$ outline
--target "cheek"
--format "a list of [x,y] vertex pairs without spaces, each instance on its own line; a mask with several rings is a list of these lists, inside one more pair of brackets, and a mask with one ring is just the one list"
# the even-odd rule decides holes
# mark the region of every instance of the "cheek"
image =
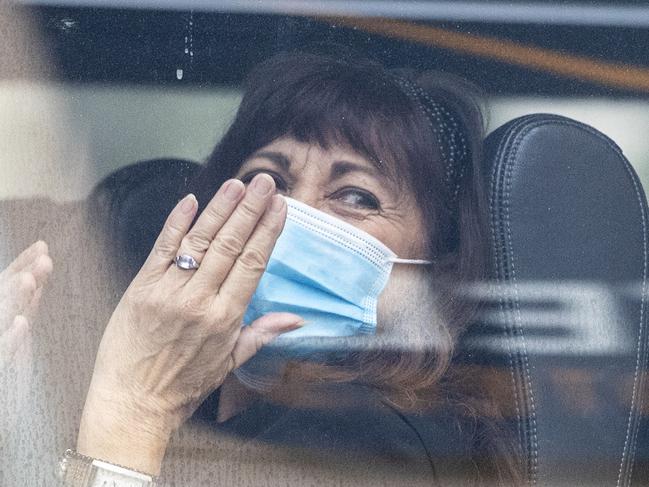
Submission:
[[426,237],[427,233],[421,222],[414,219],[403,218],[402,221],[389,224],[385,224],[377,227],[374,232],[369,232],[390,248],[399,258],[425,258],[428,253],[427,251],[428,247]]

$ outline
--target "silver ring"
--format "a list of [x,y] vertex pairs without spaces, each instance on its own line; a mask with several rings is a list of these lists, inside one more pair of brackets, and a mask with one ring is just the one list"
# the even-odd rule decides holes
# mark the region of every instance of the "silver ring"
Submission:
[[190,255],[186,254],[176,256],[174,260],[175,265],[181,269],[186,270],[194,270],[198,269],[200,264]]

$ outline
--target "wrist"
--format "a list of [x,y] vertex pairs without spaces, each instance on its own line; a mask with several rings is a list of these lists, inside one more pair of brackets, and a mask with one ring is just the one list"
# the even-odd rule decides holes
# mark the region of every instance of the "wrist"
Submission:
[[162,462],[172,430],[166,423],[163,418],[141,412],[137,412],[131,407],[127,407],[116,401],[107,402],[94,400],[89,394],[82,415],[76,449],[81,454],[119,465],[123,465],[134,470],[145,472],[155,476],[159,475]]

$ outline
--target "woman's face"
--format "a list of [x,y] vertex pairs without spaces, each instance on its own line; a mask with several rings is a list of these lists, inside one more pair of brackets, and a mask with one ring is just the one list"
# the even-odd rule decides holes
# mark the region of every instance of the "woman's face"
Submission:
[[426,258],[425,229],[422,216],[412,193],[394,181],[367,159],[348,148],[333,146],[326,151],[318,145],[301,142],[289,137],[282,137],[259,149],[241,167],[235,176],[247,184],[258,173],[263,172],[272,176],[275,180],[278,192],[341,219],[374,236],[387,246],[401,258]]

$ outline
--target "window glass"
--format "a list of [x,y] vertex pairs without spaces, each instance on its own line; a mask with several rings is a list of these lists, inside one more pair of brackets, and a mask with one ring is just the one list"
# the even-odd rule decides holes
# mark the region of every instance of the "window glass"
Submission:
[[[0,6],[0,313],[0,485],[99,485],[136,471],[158,477],[161,485],[411,485],[644,485],[649,477],[646,279],[649,219],[643,187],[649,185],[649,9],[641,2],[423,1],[141,2],[103,1],[26,1]],[[100,465],[84,479],[72,479],[76,468],[89,468],[92,457],[128,470],[116,472]],[[61,480],[58,461],[68,452]]]

